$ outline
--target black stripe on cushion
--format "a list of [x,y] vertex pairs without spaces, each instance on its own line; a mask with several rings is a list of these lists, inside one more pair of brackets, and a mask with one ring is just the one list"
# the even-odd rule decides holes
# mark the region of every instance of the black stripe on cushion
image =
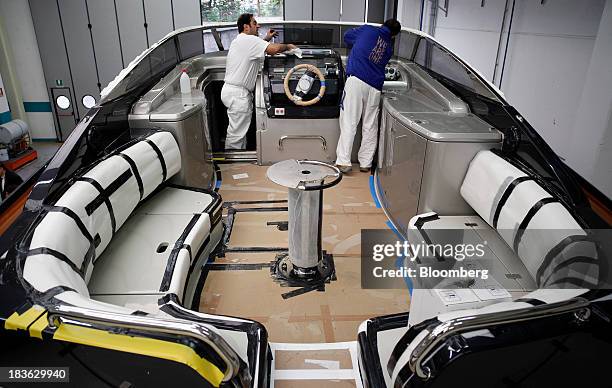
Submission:
[[[556,266],[546,278],[543,282],[537,284],[540,286],[547,285],[555,273],[574,264],[588,264],[599,267],[598,266],[599,263],[597,259],[590,257],[581,256],[577,256],[563,262]],[[580,271],[575,271],[578,272]]]
[[556,203],[560,202],[556,199],[551,197],[547,197],[542,199],[535,204],[534,204],[520,224],[514,239],[513,246],[514,251],[518,253],[518,246],[523,235],[525,230],[529,224],[531,220],[535,215],[544,205],[552,203]]
[[535,180],[531,177],[527,176],[522,176],[524,177],[519,177],[513,180],[504,191],[498,203],[497,204],[496,208],[492,222],[494,228],[497,228],[497,225],[501,211],[501,210],[516,187],[519,184],[526,181]]
[[[104,202],[110,215],[112,231],[113,237],[116,231],[116,222],[112,205],[109,198],[106,197]],[[81,177],[76,180],[79,181],[83,181],[91,184],[100,193],[100,197],[104,193],[104,189],[98,182],[91,178],[85,177]]]
[[190,221],[179,238],[175,243],[174,247],[169,257],[162,281],[160,287],[160,291],[163,292],[168,291],[171,283],[171,281],[176,264],[177,257],[180,250],[183,246],[185,239],[201,216],[203,214],[195,214]]
[[93,243],[93,238],[83,223],[80,217],[71,209],[66,207],[60,206],[50,206],[46,209],[50,212],[57,212],[62,213],[66,215],[72,219],[76,224],[83,235],[90,243]]
[[81,269],[77,267],[75,263],[70,260],[67,256],[60,252],[50,248],[42,247],[40,248],[31,249],[25,254],[29,257],[30,256],[45,254],[50,255],[59,260],[64,262],[70,266],[72,270],[81,276],[81,278],[84,278],[84,274],[82,273]]
[[137,183],[139,190],[140,196],[140,200],[142,200],[144,193],[144,189],[142,179],[135,163],[129,156],[122,153],[117,154],[124,159],[130,166],[133,174],[137,182]]
[[561,241],[546,254],[545,258],[540,266],[537,271],[536,275],[536,279],[538,282],[538,284],[542,284],[541,279],[546,269],[559,254],[569,246],[575,242],[586,241],[590,241],[589,237],[585,235],[572,235],[567,237]]
[[87,214],[90,215],[103,203],[109,200],[110,196],[116,192],[124,183],[126,183],[133,174],[130,170],[126,170],[120,175],[105,189],[93,200],[85,207]]
[[157,155],[161,165],[162,171],[162,175],[163,177],[162,182],[166,180],[167,176],[167,169],[166,165],[165,160],[161,151],[157,145],[151,140],[147,138],[148,139],[144,139],[145,142],[149,144]]

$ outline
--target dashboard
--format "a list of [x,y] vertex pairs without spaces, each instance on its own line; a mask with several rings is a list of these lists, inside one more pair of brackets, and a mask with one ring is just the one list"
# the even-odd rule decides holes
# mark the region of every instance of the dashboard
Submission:
[[[282,54],[266,57],[263,70],[264,95],[268,117],[273,118],[333,118],[339,116],[339,104],[344,85],[344,71],[340,55],[335,50],[319,47],[302,47],[302,59],[290,54]],[[308,64],[316,67],[325,77],[326,92],[321,100],[312,106],[297,106],[285,95],[284,82],[290,70],[299,64]],[[295,91],[299,80],[306,71],[301,69],[293,72],[289,78],[289,90]],[[303,97],[304,101],[315,98],[318,94],[321,86],[319,79],[315,78],[312,87]]]

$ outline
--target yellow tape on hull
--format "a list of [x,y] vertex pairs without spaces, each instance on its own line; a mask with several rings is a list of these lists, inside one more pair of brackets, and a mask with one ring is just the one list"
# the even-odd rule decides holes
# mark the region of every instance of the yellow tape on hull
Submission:
[[223,377],[223,372],[213,364],[197,355],[193,349],[185,345],[155,339],[139,337],[135,337],[119,334],[114,334],[99,330],[66,324],[61,324],[54,334],[53,339],[86,345],[144,355],[170,360],[188,365],[195,370],[215,387],[219,386]]
[[29,308],[28,310],[21,314],[14,312],[5,322],[4,328],[7,330],[27,330],[30,325],[40,317],[46,311],[43,307],[36,305]]

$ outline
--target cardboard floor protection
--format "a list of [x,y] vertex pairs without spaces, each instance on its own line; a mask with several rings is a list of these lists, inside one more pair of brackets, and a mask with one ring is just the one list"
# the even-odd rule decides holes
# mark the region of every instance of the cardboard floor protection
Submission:
[[[269,268],[242,270],[217,270],[209,272],[201,295],[200,312],[244,317],[262,322],[268,331],[270,341],[292,343],[327,343],[343,341],[356,341],[359,324],[371,317],[408,311],[411,304],[408,289],[386,290],[369,290],[361,288],[360,255],[360,229],[387,229],[387,220],[381,209],[377,208],[370,192],[369,182],[370,174],[357,171],[344,177],[338,186],[324,191],[322,243],[323,249],[333,254],[336,268],[337,280],[326,285],[324,292],[313,291],[284,300],[280,295],[295,289],[281,286],[271,279]],[[265,175],[268,167],[245,163],[220,165],[222,176],[221,195],[224,202],[239,201],[287,200],[287,189],[268,180]],[[288,231],[281,231],[274,225],[267,225],[267,221],[287,221],[287,212],[240,212],[235,215],[229,247],[261,246],[288,247]],[[275,259],[275,252],[228,252],[225,256],[216,259],[216,264],[248,264],[268,263]],[[288,206],[281,204],[234,205],[234,207]],[[334,387],[354,387],[341,379]],[[309,380],[305,386],[313,386],[314,381]],[[284,385],[294,387],[301,385]]]

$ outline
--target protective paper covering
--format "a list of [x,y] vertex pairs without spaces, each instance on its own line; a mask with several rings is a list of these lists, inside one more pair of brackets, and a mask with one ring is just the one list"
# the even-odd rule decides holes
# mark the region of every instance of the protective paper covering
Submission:
[[320,191],[305,191],[297,189],[289,189],[288,204],[289,257],[291,258],[293,264],[303,268],[309,268],[317,265],[319,256],[318,239],[320,195]]

